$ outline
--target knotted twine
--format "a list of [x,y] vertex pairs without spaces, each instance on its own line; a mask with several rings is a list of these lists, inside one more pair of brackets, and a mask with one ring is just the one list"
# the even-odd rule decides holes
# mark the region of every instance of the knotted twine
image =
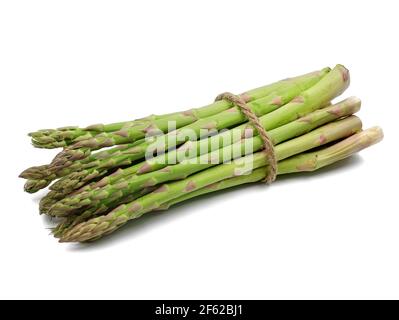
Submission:
[[216,101],[224,100],[228,101],[232,103],[240,109],[242,113],[246,116],[250,123],[254,126],[257,131],[263,142],[264,152],[268,161],[269,166],[268,167],[269,169],[264,180],[266,183],[270,184],[276,179],[277,173],[277,160],[273,144],[270,137],[265,129],[260,122],[259,118],[256,115],[247,104],[245,100],[241,97],[233,94],[229,92],[226,92],[219,95],[215,100]]

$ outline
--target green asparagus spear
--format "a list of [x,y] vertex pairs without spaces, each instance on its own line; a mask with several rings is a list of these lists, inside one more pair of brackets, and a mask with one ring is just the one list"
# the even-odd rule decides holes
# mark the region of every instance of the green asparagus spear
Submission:
[[[49,215],[62,216],[75,213],[81,209],[88,206],[95,207],[103,207],[104,211],[111,208],[109,203],[114,203],[117,197],[122,198],[127,195],[148,186],[153,186],[167,181],[180,179],[197,172],[241,156],[247,153],[251,153],[262,149],[263,145],[261,138],[258,136],[246,139],[234,144],[180,164],[169,166],[157,171],[150,172],[146,174],[129,176],[123,179],[118,179],[113,183],[108,183],[122,174],[122,170],[102,180],[98,183],[92,184],[91,188],[87,188],[81,193],[66,197],[55,204],[50,208]],[[350,98],[334,106],[319,110],[305,117],[277,129],[270,131],[269,134],[275,144],[307,132],[323,124],[343,116],[351,114],[360,109],[360,100],[356,98]],[[347,133],[342,130],[343,124],[339,126],[334,123],[329,126],[325,126],[311,133],[316,140],[325,130],[327,133],[320,141],[320,145],[325,143],[331,141],[331,137],[335,138],[336,133],[332,128],[339,127],[339,133]],[[350,128],[346,131],[352,134],[353,129],[360,129],[360,121],[356,118],[351,118],[341,121]]]
[[[239,167],[236,162],[228,164],[224,164],[196,174],[180,181],[166,184],[153,192],[134,201],[129,204],[125,204],[115,209],[106,215],[91,219],[88,221],[77,225],[66,232],[60,240],[60,242],[84,242],[94,240],[111,233],[126,223],[127,221],[141,217],[145,213],[150,212],[175,199],[187,193],[196,191],[223,180],[231,178],[238,175],[244,175],[252,172],[241,170],[238,174],[237,170]],[[381,140],[382,138],[382,131],[378,128],[374,128],[359,133],[340,142],[333,146],[318,152],[324,152],[322,156],[317,155],[317,152],[312,154],[311,159],[316,159],[316,165],[310,166],[306,166],[306,170],[314,170],[320,167],[345,158]],[[253,170],[267,165],[263,153],[255,153],[252,158]],[[292,158],[290,168],[295,168],[300,171],[301,166],[297,164],[292,165]],[[317,164],[319,158],[323,160]],[[299,163],[304,160],[299,158]],[[304,162],[308,163],[308,159]]]
[[[345,90],[349,83],[349,75],[347,69],[340,65],[338,65],[318,82],[313,86],[303,92],[291,102],[269,114],[262,117],[260,119],[267,129],[272,129],[278,127],[276,123],[284,124],[321,107]],[[116,167],[123,165],[127,166],[133,162],[142,159],[146,154],[154,142],[150,141],[125,152],[124,156],[112,158],[112,161],[104,162],[101,166],[89,170],[85,170],[75,173],[60,180],[50,187],[51,189],[68,194],[72,190],[78,188],[94,177],[98,178],[104,175],[109,168]],[[179,140],[174,133],[166,135],[164,151],[179,144]],[[287,114],[282,113],[276,114],[274,113],[281,109],[285,109]],[[276,100],[274,96],[269,103]],[[225,134],[230,134],[228,130]]]
[[[73,126],[65,127],[57,129],[49,129],[36,131],[29,134],[32,138],[32,143],[36,146],[42,148],[52,148],[65,147],[77,141],[80,141],[95,137],[99,133],[106,133],[119,131],[127,128],[143,126],[147,127],[158,120],[167,119],[173,119],[175,116],[183,113],[192,114],[199,118],[207,117],[223,111],[229,108],[229,104],[223,101],[220,101],[204,107],[196,109],[191,109],[186,111],[160,115],[152,115],[148,117],[131,121],[108,124],[99,124],[91,125],[85,128],[81,128]],[[248,102],[253,101],[268,95],[285,84],[285,80],[290,80],[289,78],[261,87],[242,93],[240,96]],[[291,79],[298,79],[304,77],[312,77],[319,74],[319,70],[311,73],[295,77]],[[330,68],[324,68],[320,73],[329,72]]]
[[[55,237],[60,238],[65,231],[85,221],[94,216],[99,215],[100,212],[104,212],[100,209],[96,208],[89,208],[81,213],[77,215],[73,215],[66,218],[55,227],[52,231]],[[133,201],[140,197],[145,195],[155,190],[157,187],[149,187],[128,195],[121,200],[119,200],[115,203],[115,207],[121,204],[128,203]]]
[[131,121],[108,124],[99,124],[91,125],[85,128],[73,126],[64,127],[56,129],[45,129],[27,134],[32,138],[32,143],[35,147],[40,148],[52,149],[55,148],[66,147],[74,143],[92,138],[100,133],[107,132],[115,132],[127,128],[140,126],[144,128],[151,124],[152,122],[163,118],[172,116],[177,113],[161,115],[152,115],[148,117]]
[[[278,163],[278,175],[293,173],[314,171],[339,161],[352,155],[371,145],[379,142],[383,137],[382,129],[375,127],[358,134],[356,134],[344,140],[344,143],[337,143],[332,146],[323,148],[318,150],[297,155],[282,161]],[[167,210],[172,206],[190,199],[210,193],[238,186],[244,184],[257,182],[263,180],[267,171],[266,167],[262,167],[254,170],[251,174],[242,176],[235,177],[221,181],[190,193],[187,193],[164,204],[155,210]]]
[[[259,116],[277,108],[285,102],[291,100],[296,95],[304,89],[308,88],[314,84],[331,71],[328,67],[320,71],[293,78],[283,80],[268,86],[262,87],[248,92],[241,95],[247,101],[253,101],[250,105]],[[87,163],[92,163],[98,160],[95,154],[90,156],[91,147],[80,145],[75,149],[67,150],[61,153],[54,159],[50,165],[30,168],[21,173],[20,177],[28,179],[33,179],[38,181],[29,181],[24,189],[28,192],[35,192],[43,186],[47,186],[52,181],[67,174],[88,168]],[[219,128],[229,127],[232,123],[245,120],[244,116],[236,108],[231,108],[227,111],[209,118],[201,119],[209,114],[210,110],[214,110],[214,106],[223,106],[224,110],[231,106],[231,103],[224,101],[220,101],[208,106],[189,113],[194,114],[200,119],[184,129],[196,130],[197,135],[202,128],[209,128],[219,121]],[[137,143],[129,144],[128,147],[123,147],[126,154],[137,153],[134,158],[143,156],[143,151],[150,143],[148,140],[144,143]],[[163,118],[164,127],[171,121],[177,120],[171,116]],[[129,140],[126,134],[121,134],[118,131],[117,136],[122,139]],[[187,115],[187,111],[182,113],[177,113],[179,117]],[[107,154],[111,154],[114,152],[112,148]],[[121,149],[117,149],[116,153],[120,153]],[[107,143],[101,147],[109,146]],[[76,161],[80,159],[85,159],[82,161]],[[93,144],[87,141],[86,144]],[[104,140],[102,135],[100,140]],[[88,161],[84,158],[89,157]]]
[[[164,197],[170,197],[165,202],[172,200],[186,192],[190,192],[199,189],[196,184],[200,183],[210,182],[201,187],[226,179],[230,178],[235,175],[240,175],[267,164],[267,160],[263,152],[259,152],[239,159],[231,163],[223,164],[208,169],[190,176],[177,182],[173,182],[169,184],[165,184],[150,194],[141,198],[137,202],[149,196],[149,202],[141,203],[137,203],[147,211],[149,203],[153,200],[153,203],[163,202]],[[361,129],[361,122],[357,117],[353,116],[349,118],[331,123],[319,129],[276,146],[275,150],[277,158],[280,161],[291,156],[319,146],[326,143],[351,135],[353,132]],[[169,192],[168,185],[172,186],[176,186],[173,193]],[[196,177],[201,177],[198,182]]]
[[314,171],[321,168],[341,160],[370,146],[379,142],[383,139],[383,132],[381,128],[377,127],[373,127],[353,135],[344,140],[333,145],[325,149],[320,150],[297,155],[279,163],[279,174],[286,174],[307,171]]
[[[360,108],[361,101],[355,97],[351,97],[333,106],[327,106],[321,110],[317,110],[301,118],[290,123],[270,131],[269,134],[275,145],[284,141],[312,130],[317,127],[342,117],[356,113]],[[93,184],[93,188],[101,187],[105,185],[114,183],[122,178],[126,178],[134,174],[139,175],[162,169],[170,164],[172,164],[198,156],[202,154],[207,150],[212,150],[212,145],[210,142],[206,149],[201,147],[194,152],[188,152],[195,148],[188,147],[177,149],[129,167],[122,170],[118,170],[115,174],[105,177],[97,183]],[[233,133],[227,133],[231,136],[242,138],[253,134],[253,132],[248,132],[248,128],[240,127],[233,129],[238,131],[237,134]],[[222,140],[215,136],[213,141],[218,140]],[[220,144],[218,141],[217,145],[219,148]],[[187,146],[193,146],[191,143]],[[225,147],[226,143],[221,146]],[[89,191],[87,188],[85,191]]]
[[[194,122],[198,122],[198,125],[207,127],[213,124],[209,120],[201,121],[201,119],[208,119],[226,111],[232,107],[232,103],[222,100],[202,108],[189,110],[185,112],[178,113],[153,121],[151,125],[143,129],[134,127],[127,128],[116,133],[104,133],[94,138],[82,141],[70,147],[72,149],[78,149],[83,147],[87,147],[93,150],[118,144],[126,144],[143,138],[151,131],[160,131],[166,133],[169,128],[169,122],[174,121],[177,129],[188,125]],[[256,112],[262,113],[263,106],[264,102],[263,99],[273,94],[277,100],[273,101],[276,108],[284,102],[283,96],[280,100],[278,93],[288,90],[285,88],[298,85],[308,87],[314,84],[327,74],[331,68],[325,68],[325,69],[298,77],[286,79],[245,93],[241,95]],[[266,100],[268,105],[272,103],[268,100]],[[229,116],[225,112],[224,116]]]
[[58,166],[54,161],[51,165],[34,166],[27,169],[22,172],[18,177],[31,180],[38,180],[42,179],[52,181],[59,178],[71,173],[77,171],[97,166],[100,161],[104,161],[118,155],[121,155],[122,152],[130,149],[140,145],[146,140],[142,139],[133,143],[124,145],[119,145],[109,149],[104,150],[94,153],[92,153],[83,159],[78,160],[76,159],[68,159],[68,162],[64,162]]

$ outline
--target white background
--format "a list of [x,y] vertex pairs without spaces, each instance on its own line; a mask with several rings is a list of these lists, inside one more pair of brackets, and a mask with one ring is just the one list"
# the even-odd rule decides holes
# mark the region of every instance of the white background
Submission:
[[[0,95],[1,123],[0,298],[133,298],[137,299],[246,298],[264,299],[295,298],[399,298],[399,219],[397,206],[399,99],[398,34],[399,26],[397,1],[246,1],[14,1],[0,1]],[[315,174],[301,174],[280,179],[271,187],[256,185],[201,199],[157,215],[150,215],[130,225],[105,240],[89,246],[60,244],[48,234],[48,221],[38,215],[38,200],[44,193],[31,196],[22,191],[23,181],[16,176],[26,167],[48,162],[56,151],[37,150],[31,147],[26,133],[41,128],[111,122],[205,105],[222,91],[240,92],[283,78],[338,64],[345,64],[351,71],[352,85],[343,96],[357,95],[364,101],[360,115],[366,127],[380,125],[385,129],[385,140],[350,160]]]

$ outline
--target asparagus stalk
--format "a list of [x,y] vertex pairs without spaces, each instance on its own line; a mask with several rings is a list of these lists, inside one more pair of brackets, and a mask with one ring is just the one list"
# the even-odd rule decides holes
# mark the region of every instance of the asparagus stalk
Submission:
[[[55,227],[52,231],[53,235],[57,238],[60,238],[65,231],[85,221],[94,216],[99,215],[102,211],[96,208],[89,208],[80,214],[67,217]],[[139,191],[135,193],[130,194],[125,197],[120,201],[115,202],[115,207],[121,204],[131,202],[142,196],[143,196],[155,190],[157,187],[150,187]]]
[[[83,207],[89,206],[110,209],[109,203],[114,203],[117,197],[123,198],[127,194],[134,192],[141,189],[146,186],[151,186],[171,180],[175,180],[180,179],[197,172],[227,161],[245,154],[255,152],[263,148],[263,144],[261,138],[257,135],[256,137],[245,139],[233,145],[225,147],[202,156],[198,157],[192,161],[183,162],[179,164],[166,167],[163,169],[140,175],[132,175],[125,178],[118,178],[124,173],[130,169],[121,170],[113,175],[105,178],[98,183],[93,184],[82,192],[65,198],[61,200],[50,208],[49,215],[62,216],[75,213]],[[342,102],[334,106],[319,110],[305,117],[277,129],[270,131],[269,134],[274,144],[276,144],[307,132],[323,124],[343,116],[351,114],[359,110],[360,106],[360,100],[353,97]],[[329,126],[325,126],[311,133],[316,140],[322,133],[326,132],[319,141],[321,145],[336,138],[336,133],[335,128],[339,128],[339,134],[346,133],[342,128],[345,124],[350,128],[346,131],[352,134],[352,130],[360,129],[360,121],[356,118],[349,118],[338,123],[334,123]]]
[[[105,134],[96,137],[97,141],[104,141],[108,140],[105,144],[97,147],[92,146],[94,140],[85,140],[73,146],[73,149],[60,153],[49,166],[32,167],[24,171],[20,176],[27,179],[32,179],[38,181],[29,181],[24,189],[29,192],[35,192],[57,178],[84,168],[86,163],[96,161],[96,156],[91,156],[88,162],[85,158],[90,155],[90,150],[113,145],[114,143],[108,144],[110,136]],[[249,104],[258,115],[264,114],[277,108],[282,104],[290,100],[300,92],[314,84],[331,71],[328,67],[320,71],[293,78],[280,81],[271,85],[256,89],[240,95],[247,101],[253,101]],[[232,104],[226,101],[219,101],[209,106],[189,112],[177,113],[172,116],[159,119],[163,124],[163,131],[167,130],[166,126],[171,121],[176,121],[176,128],[181,127],[180,118],[188,115],[194,114],[199,120],[184,128],[186,129],[195,130],[197,135],[202,128],[212,128],[217,122],[219,129],[233,125],[235,122],[244,121],[245,117],[239,111],[236,107],[230,109],[225,112],[218,112],[212,117],[205,117],[208,115],[213,115],[210,110],[215,110],[220,111],[221,105],[225,109]],[[134,143],[125,148],[127,154],[139,152],[139,158],[143,156],[143,152],[150,142],[140,143]],[[117,131],[117,133],[111,133],[119,138],[113,141],[116,143],[126,143],[132,140],[130,136]],[[181,132],[177,140],[185,139],[184,133]],[[143,133],[148,133],[148,127],[140,129]],[[126,128],[127,131],[137,131],[137,128]],[[150,130],[158,130],[155,125],[154,123]],[[76,165],[68,170],[63,170],[67,167],[71,167],[72,163]],[[80,159],[84,159],[83,163],[75,161]],[[213,107],[219,105],[219,109]],[[107,153],[113,154],[112,150]],[[144,145],[140,148],[137,146]]]
[[[360,109],[361,101],[355,97],[351,97],[331,107],[330,104],[321,110],[317,110],[288,124],[270,131],[269,134],[275,145],[291,138],[305,133],[317,127],[342,117],[356,113]],[[198,155],[202,155],[206,150],[210,150],[212,146],[210,142],[208,148],[197,148],[196,152],[187,152],[194,148],[192,144],[176,150],[166,153],[116,172],[112,175],[105,177],[97,183],[93,184],[93,188],[101,187],[105,185],[114,183],[121,179],[135,174],[139,175],[162,169],[170,164],[176,163],[175,159],[187,160]],[[228,133],[228,135],[241,138],[253,133],[248,131],[248,129],[241,126],[232,130],[239,131],[238,134],[234,134]],[[215,135],[214,139],[218,139],[224,141]],[[225,140],[222,146],[227,146]]]
[[226,179],[209,185],[205,187],[189,193],[186,193],[170,201],[165,203],[157,208],[153,209],[156,211],[164,211],[175,205],[186,201],[190,199],[211,193],[235,187],[241,185],[258,182],[264,180],[267,172],[267,166],[266,166],[255,169],[252,173],[246,175],[238,176]]
[[77,171],[96,167],[102,162],[116,156],[121,156],[123,152],[136,146],[141,144],[144,140],[141,140],[128,145],[122,145],[92,154],[88,157],[77,161],[69,160],[69,163],[64,163],[65,166],[58,167],[51,167],[47,165],[30,167],[22,172],[19,177],[28,179],[24,186],[24,190],[29,193],[34,193],[48,186],[55,180]]
[[[163,185],[153,192],[137,200],[140,203],[130,204],[135,208],[138,204],[145,211],[151,203],[156,203],[163,201],[164,197],[169,197],[167,202],[185,193],[199,189],[213,183],[227,179],[237,175],[241,175],[246,172],[267,165],[267,160],[262,151],[236,160],[230,163],[222,164],[195,174],[179,181]],[[276,154],[278,161],[319,146],[324,143],[336,140],[348,136],[354,132],[361,129],[361,122],[357,117],[353,116],[352,117],[326,125],[323,130],[318,129],[317,132],[311,132],[279,145],[275,149]],[[146,203],[146,197],[150,197]],[[110,212],[107,216],[113,215]],[[174,187],[170,189],[169,185]],[[169,189],[174,191],[168,192]],[[142,204],[141,200],[145,200]],[[118,212],[119,206],[116,210]]]
[[[99,124],[91,125],[85,128],[80,128],[75,126],[71,126],[55,129],[47,129],[29,133],[29,136],[32,137],[32,142],[35,147],[53,149],[51,148],[66,147],[76,142],[80,142],[91,138],[95,138],[98,133],[108,133],[120,131],[124,131],[129,128],[136,127],[141,127],[141,131],[157,121],[167,119],[172,120],[177,116],[184,114],[193,114],[197,118],[201,118],[208,117],[221,112],[229,108],[230,104],[224,101],[220,101],[201,108],[186,110],[186,111],[160,115],[152,115],[148,117],[132,121],[107,124]],[[248,102],[253,101],[270,94],[275,90],[284,85],[289,78],[242,93],[240,96]],[[290,79],[296,79],[315,76],[330,71],[329,67],[322,70],[310,73]]]
[[140,126],[143,127],[150,125],[152,121],[158,120],[163,118],[172,116],[177,113],[161,115],[152,115],[148,117],[131,121],[108,124],[99,124],[91,125],[85,128],[81,128],[76,126],[71,126],[54,129],[49,129],[39,130],[28,134],[32,139],[32,143],[35,147],[49,149],[66,147],[74,143],[92,138],[100,133],[107,132],[115,132],[127,128]]
[[[201,124],[205,126],[209,125],[209,121],[201,121],[198,119],[205,119],[231,109],[232,103],[222,100],[205,107],[174,114],[170,117],[166,117],[156,120],[149,126],[143,129],[139,128],[131,127],[116,133],[107,133],[105,132],[98,136],[91,139],[85,140],[70,147],[73,149],[78,149],[83,147],[87,147],[93,150],[118,144],[126,144],[143,138],[152,131],[161,132],[167,132],[169,128],[169,122],[172,121],[176,122],[176,128],[180,128],[197,121]],[[287,86],[290,87],[303,84],[306,88],[314,84],[330,71],[330,68],[326,68],[319,71],[294,78],[286,79],[264,87],[249,91],[241,95],[249,104],[253,108],[255,112],[263,109],[264,97],[267,97],[274,93],[286,91]],[[283,102],[275,100],[275,104],[277,108]],[[255,104],[256,100],[261,100]]]
[[[342,93],[348,86],[350,81],[349,72],[343,65],[337,65],[332,71],[314,86],[304,92],[288,104],[274,111],[259,118],[261,125],[268,131],[293,121],[322,107],[327,103]],[[179,152],[187,153],[187,149],[191,153],[194,149],[196,154],[201,154],[202,150],[207,150],[217,142],[220,147],[225,146],[229,143],[233,143],[242,138],[241,136],[230,131],[226,131],[213,137],[196,141],[190,141],[180,147]],[[257,134],[256,130],[251,124],[244,124],[236,128],[245,137],[249,131],[250,136],[253,131]],[[146,168],[141,169],[145,171]]]
[[50,191],[49,193],[40,200],[39,206],[39,210],[40,214],[44,214],[48,213],[48,212],[52,206],[64,197],[64,195],[55,191]]
[[[55,158],[52,164],[58,167],[70,159],[80,159],[85,157],[89,154],[90,150],[96,150],[103,147],[108,147],[117,144],[125,144],[131,142],[149,135],[154,135],[161,132],[167,132],[170,122],[174,122],[176,128],[180,128],[195,122],[199,119],[207,118],[229,109],[232,103],[225,101],[218,101],[210,105],[199,109],[193,109],[185,112],[173,114],[173,116],[162,118],[143,128],[126,128],[115,133],[103,133],[90,139],[79,142],[71,146]],[[313,83],[321,79],[324,75],[330,71],[330,68],[326,68],[319,71],[313,72],[305,75],[286,79],[273,84],[250,91],[240,95],[247,102],[254,102],[264,97],[283,90],[287,85],[309,81]],[[276,105],[281,101],[276,98]]]
[[123,145],[119,145],[109,149],[89,154],[82,159],[79,156],[77,159],[71,158],[65,162],[57,164],[54,160],[50,165],[34,166],[23,171],[18,177],[31,180],[38,180],[43,179],[51,181],[64,176],[72,172],[96,166],[102,161],[112,158],[114,156],[120,155],[124,151],[129,150],[145,142],[145,138],[134,143]]
[[[359,133],[353,135],[341,142],[335,144],[329,147],[325,147],[316,151],[309,152],[297,155],[282,161],[278,163],[278,175],[302,172],[308,172],[317,170],[346,158],[382,140],[383,138],[383,131],[378,127],[374,127]],[[265,177],[267,171],[265,167],[254,170],[251,174],[242,176],[235,177],[221,181],[190,193],[187,193],[166,203],[155,210],[167,210],[172,206],[196,197],[245,184],[262,181]]]
[[349,156],[381,141],[384,137],[382,129],[379,127],[373,127],[353,135],[344,140],[324,149],[297,155],[279,163],[279,174],[286,174],[307,171],[314,171],[346,158]]
[[114,146],[115,147],[94,153],[84,159],[78,160],[70,159],[59,166],[57,166],[53,163],[52,165],[33,166],[23,171],[18,177],[28,179],[24,186],[24,190],[29,193],[34,193],[48,186],[55,180],[77,171],[83,170],[96,167],[103,163],[110,163],[105,160],[118,156],[122,156],[125,152],[129,152],[144,142],[146,140],[142,139],[131,144]]
[[[47,195],[40,200],[39,206],[39,210],[40,214],[47,214],[52,206],[63,198],[65,195],[56,191],[51,190]],[[70,194],[73,195],[83,192],[85,189],[83,188],[90,188],[96,182],[91,182],[82,188],[74,191]]]
[[[351,119],[346,119],[345,121],[341,121],[340,126],[336,123],[329,126],[325,126],[324,130],[317,130],[308,135],[307,141],[313,141],[317,143],[310,146],[314,146],[319,143],[327,143],[336,139],[352,134],[352,132],[361,129],[361,122],[355,117]],[[109,196],[114,200],[110,203],[107,198],[103,199],[98,202],[95,201],[85,207],[91,210],[86,210],[82,215],[76,214],[77,218],[72,217],[71,221],[75,220],[74,225],[84,221],[93,216],[102,214],[114,208],[119,204],[126,203],[124,199],[118,203],[117,199],[115,197],[124,195],[128,189],[126,187],[125,193],[120,190],[116,191],[116,194]],[[305,140],[297,137],[292,143],[285,143],[285,147],[280,145],[280,149],[276,152],[280,152],[282,157],[287,157],[294,153],[302,151],[296,147],[296,143],[302,146],[303,150],[305,150],[309,147],[300,142]],[[347,128],[345,130],[345,124]]]
[[[313,86],[306,90],[299,96],[286,105],[260,118],[262,124],[269,130],[278,127],[278,124],[284,124],[296,119],[300,116],[316,110],[330,101],[345,90],[349,83],[349,75],[347,69],[340,65],[338,65]],[[68,194],[73,190],[80,187],[95,177],[96,178],[103,176],[109,168],[116,167],[123,165],[128,165],[135,161],[142,159],[145,156],[146,152],[155,142],[150,141],[125,152],[125,155],[121,157],[115,157],[99,166],[99,167],[74,173],[66,178],[60,180],[51,186],[51,189]],[[164,151],[179,144],[179,141],[173,133],[166,135]],[[227,136],[232,141],[234,137],[230,137],[231,133],[228,131],[218,136]],[[284,109],[285,112],[276,114],[280,109]],[[246,127],[240,127],[244,132]],[[226,140],[222,139],[219,144]],[[271,102],[275,99],[274,95]]]
[[[139,145],[144,142],[144,139],[131,144],[120,145],[110,149],[91,154],[90,156],[81,160],[73,161],[72,160],[64,164],[60,167],[55,166],[54,163],[51,167],[48,165],[37,166],[26,169],[22,172],[19,177],[28,179],[25,187],[27,192],[33,193],[49,185],[53,181],[74,172],[94,167],[99,165],[99,161],[102,160],[108,159],[114,156],[120,155],[122,151],[132,148]],[[331,102],[329,102],[322,108],[331,106]],[[100,127],[105,125],[96,125]],[[160,161],[164,163],[166,161]]]
[[[221,165],[196,174],[183,180],[163,185],[163,186],[153,192],[130,203],[122,205],[106,215],[91,219],[88,221],[77,225],[66,232],[59,241],[62,242],[81,242],[92,241],[101,237],[109,234],[124,225],[127,221],[141,217],[145,213],[150,212],[175,199],[178,198],[184,194],[196,191],[223,180],[231,178],[238,175],[244,175],[251,172],[243,170],[238,173],[236,169],[240,167],[234,161],[233,163]],[[335,145],[326,149],[317,151],[310,158],[316,161],[316,165],[310,166],[305,166],[306,170],[315,170],[324,165],[327,165],[347,157],[381,140],[383,136],[381,129],[377,128],[373,128],[359,133],[342,141]],[[263,153],[257,153],[253,155],[252,162],[254,169],[260,168],[266,165],[266,161]],[[294,168],[298,171],[303,168],[300,164],[304,159],[299,158],[298,164],[294,164],[292,159],[286,160],[291,162],[288,172]],[[318,158],[323,159],[317,164]],[[317,154],[322,152],[322,156]],[[304,162],[308,163],[308,159]]]

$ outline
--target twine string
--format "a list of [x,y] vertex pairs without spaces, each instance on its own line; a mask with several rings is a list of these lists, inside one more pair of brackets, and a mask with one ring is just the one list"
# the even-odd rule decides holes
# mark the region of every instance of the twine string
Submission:
[[269,169],[264,180],[266,183],[270,184],[275,181],[277,174],[277,160],[276,155],[274,150],[274,146],[270,137],[265,129],[262,125],[259,119],[256,115],[247,104],[245,100],[241,97],[233,94],[229,92],[226,92],[219,95],[215,100],[216,101],[224,100],[228,101],[232,103],[240,109],[242,113],[246,116],[250,123],[254,126],[257,131],[263,142],[264,152],[268,161],[269,166],[268,167]]

